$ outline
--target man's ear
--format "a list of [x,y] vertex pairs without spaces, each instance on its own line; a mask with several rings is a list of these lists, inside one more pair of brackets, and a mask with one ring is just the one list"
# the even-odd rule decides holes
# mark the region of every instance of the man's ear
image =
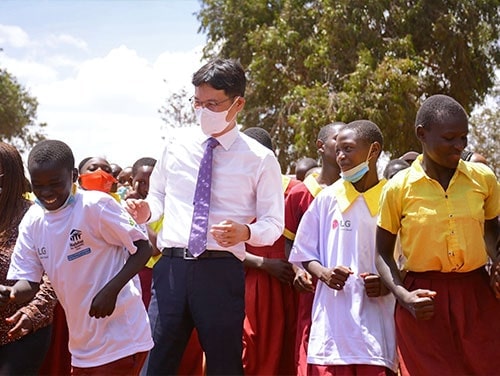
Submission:
[[423,125],[420,124],[415,127],[415,134],[417,138],[420,142],[423,142],[425,139],[425,129]]
[[237,110],[239,112],[243,109],[246,102],[245,98],[240,96],[236,99],[234,106]]
[[73,175],[72,178],[73,183],[76,183],[78,179],[79,175],[78,169],[76,168],[74,168],[72,174]]

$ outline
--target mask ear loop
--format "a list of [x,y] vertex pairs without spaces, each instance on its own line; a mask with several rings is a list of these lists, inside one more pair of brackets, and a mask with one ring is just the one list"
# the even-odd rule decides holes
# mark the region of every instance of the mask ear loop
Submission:
[[365,162],[368,163],[371,158],[371,154],[370,156],[372,149],[372,148],[374,144],[375,143],[371,143],[370,146]]
[[[236,96],[235,99],[231,105],[231,106],[226,110],[228,115],[229,112],[240,97],[241,96]],[[238,114],[238,113],[237,111],[233,118],[229,121],[226,120],[228,123],[229,124],[236,119],[236,118]]]

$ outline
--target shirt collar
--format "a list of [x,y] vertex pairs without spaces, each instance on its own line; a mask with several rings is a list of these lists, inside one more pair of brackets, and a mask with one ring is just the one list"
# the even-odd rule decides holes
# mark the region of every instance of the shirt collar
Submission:
[[[430,178],[425,172],[422,166],[423,155],[419,155],[415,161],[411,165],[408,177],[408,183],[413,183],[421,179],[426,178]],[[472,176],[470,170],[467,165],[467,163],[460,159],[456,169],[455,176],[457,173],[462,173],[472,180]]]
[[303,182],[308,190],[314,198],[315,197],[322,191],[323,187],[317,182],[316,178],[317,174],[310,174],[305,178]]
[[350,182],[340,179],[332,187],[340,209],[343,214],[359,196],[363,196],[371,215],[373,216],[377,215],[379,207],[379,201],[383,186],[386,184],[387,180],[382,178],[375,186],[364,192],[358,192]]
[[237,124],[233,128],[226,133],[218,137],[216,137],[220,144],[225,150],[229,150],[229,149],[235,141],[236,139],[239,135],[239,128]]

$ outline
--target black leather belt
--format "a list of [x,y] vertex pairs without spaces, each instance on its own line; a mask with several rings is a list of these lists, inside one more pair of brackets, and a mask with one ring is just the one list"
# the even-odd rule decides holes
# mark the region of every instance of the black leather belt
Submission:
[[195,257],[191,254],[187,248],[173,247],[163,248],[161,253],[164,256],[182,258],[188,260],[195,260],[205,258],[225,258],[234,257],[233,253],[227,251],[211,250],[207,250],[197,257]]

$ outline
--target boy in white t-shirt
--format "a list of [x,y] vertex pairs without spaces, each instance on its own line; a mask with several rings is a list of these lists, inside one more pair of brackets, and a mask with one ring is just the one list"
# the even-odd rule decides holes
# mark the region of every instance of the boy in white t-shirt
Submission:
[[18,281],[13,287],[0,286],[0,308],[12,301],[21,302],[28,300],[36,293],[42,274],[46,272],[65,311],[69,329],[69,348],[72,355],[72,375],[96,375],[101,374],[138,375],[146,357],[153,344],[147,314],[142,303],[138,280],[135,276],[151,255],[151,248],[147,238],[123,208],[110,196],[102,192],[77,190],[75,183],[77,175],[72,150],[62,141],[46,140],[37,144],[29,154],[28,167],[37,204],[31,207],[20,224],[18,237],[7,278]]
[[312,319],[307,358],[309,375],[394,375],[397,370],[396,342],[393,315],[395,299],[382,284],[376,272],[375,261],[375,237],[378,202],[385,179],[379,181],[376,169],[376,162],[381,151],[383,138],[379,129],[372,121],[360,120],[347,124],[339,131],[336,141],[336,153],[342,179],[323,189],[308,208],[299,225],[289,261],[304,267],[318,279],[312,312]]

